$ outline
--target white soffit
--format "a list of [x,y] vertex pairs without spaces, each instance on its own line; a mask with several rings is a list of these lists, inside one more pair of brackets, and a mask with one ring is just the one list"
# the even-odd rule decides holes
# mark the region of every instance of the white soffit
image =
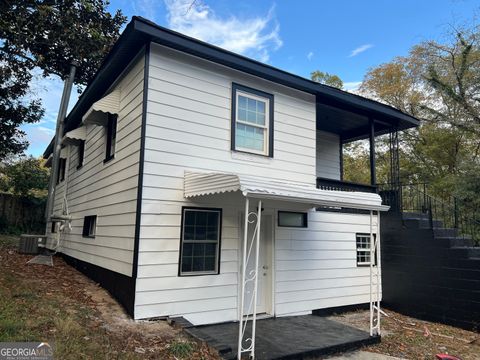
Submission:
[[66,133],[62,139],[62,144],[75,144],[79,142],[80,141],[85,141],[86,139],[86,128],[85,126],[81,126],[79,127]]
[[105,126],[107,121],[107,114],[118,114],[119,110],[120,98],[120,90],[117,89],[107,95],[94,103],[85,114],[82,118],[82,122],[85,123],[94,124],[98,125]]
[[317,206],[340,207],[369,210],[387,211],[389,207],[381,204],[381,198],[377,193],[354,192],[321,190],[312,185],[305,185],[296,183],[273,180],[251,176],[226,173],[208,173],[190,172],[186,171],[184,177],[184,197],[189,198],[229,192],[241,191],[244,196],[253,198],[275,200],[305,204],[313,207]]

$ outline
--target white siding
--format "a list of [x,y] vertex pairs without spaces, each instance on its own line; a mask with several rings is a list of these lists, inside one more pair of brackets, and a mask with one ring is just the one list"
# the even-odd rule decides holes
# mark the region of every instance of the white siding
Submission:
[[[88,125],[83,168],[78,169],[78,146],[68,146],[70,155],[67,164],[66,180],[57,186],[54,207],[56,213],[61,213],[65,194],[67,199],[69,212],[72,217],[72,229],[62,236],[60,251],[75,258],[130,276],[132,271],[139,161],[144,75],[144,56],[140,56],[132,67],[116,85],[114,89],[120,89],[120,109],[118,119],[115,158],[104,164],[105,154],[105,136],[106,128],[94,125]],[[97,226],[95,239],[82,237],[84,216],[97,214]],[[50,234],[50,226],[48,226],[49,246],[54,246],[56,234]]]
[[316,149],[316,173],[317,177],[321,177],[339,180],[340,178],[340,141],[339,136],[335,134],[317,130]]
[[[183,194],[183,178],[185,170],[234,172],[310,184],[315,184],[315,100],[313,96],[299,92],[217,65],[158,46],[153,46],[150,59],[145,158],[144,170],[141,229],[138,276],[136,289],[135,318],[182,315],[194,323],[210,323],[237,319],[239,238],[238,219],[243,202],[236,195],[217,196],[198,203],[186,203]],[[181,207],[186,205],[223,207],[223,221],[220,275],[177,277],[178,267]],[[230,137],[231,87],[232,81],[274,94],[274,159],[230,151]]]
[[[276,264],[275,300],[276,316],[282,316],[311,311],[315,309],[349,305],[369,302],[369,267],[357,267],[356,260],[356,233],[370,233],[369,215],[357,214],[347,214],[328,212],[309,212],[308,229],[298,229],[279,227],[276,230],[275,256]],[[376,218],[374,217],[374,231],[376,226]]]

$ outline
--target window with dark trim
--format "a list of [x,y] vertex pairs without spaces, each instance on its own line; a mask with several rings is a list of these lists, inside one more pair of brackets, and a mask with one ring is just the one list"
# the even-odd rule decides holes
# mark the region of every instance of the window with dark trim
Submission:
[[308,214],[303,212],[280,211],[278,211],[278,227],[287,227],[308,228]]
[[57,184],[65,180],[66,166],[66,158],[59,158],[57,174]]
[[106,151],[104,163],[114,158],[115,152],[116,142],[117,120],[117,115],[108,114],[108,119],[106,133]]
[[52,221],[51,224],[51,233],[56,233],[57,231],[57,223],[56,221]]
[[246,152],[271,157],[273,157],[273,112],[274,98],[272,94],[232,83],[232,100],[231,145],[231,149],[235,151]]
[[93,215],[89,216],[85,216],[84,219],[83,231],[82,233],[83,237],[85,237],[94,238],[96,234],[96,229],[97,217],[96,215]]
[[182,220],[180,250],[179,275],[196,275],[219,274],[222,209],[184,207],[182,210]]
[[78,160],[77,169],[79,169],[83,166],[84,158],[85,146],[85,142],[83,139],[78,145]]
[[[356,236],[357,263],[357,266],[370,266],[371,258],[371,246],[373,246],[370,238],[370,234],[362,233],[357,233]],[[375,259],[375,250],[373,253],[374,257],[373,261],[374,261],[373,265],[376,266]],[[373,234],[374,240],[377,235]]]

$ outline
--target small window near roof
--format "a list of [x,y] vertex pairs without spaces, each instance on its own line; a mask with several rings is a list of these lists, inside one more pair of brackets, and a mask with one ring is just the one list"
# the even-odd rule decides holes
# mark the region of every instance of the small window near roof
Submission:
[[252,153],[272,157],[273,155],[273,95],[260,91],[235,84],[232,84],[232,150]]
[[[372,243],[370,238],[370,234],[356,234],[357,261],[357,266],[370,266],[371,258],[371,249]],[[374,257],[373,261],[374,261],[373,265],[375,266],[375,251],[372,253]],[[376,235],[374,233],[374,240]]]
[[300,212],[278,211],[278,227],[291,227],[308,228],[308,218],[307,213]]
[[79,169],[83,166],[84,158],[85,146],[85,142],[83,139],[78,145],[78,160],[77,169]]
[[94,238],[96,234],[96,223],[97,217],[98,216],[95,215],[91,216],[85,216],[84,218],[83,233],[83,237],[87,237]]
[[180,262],[179,275],[194,275],[219,274],[219,262],[221,222],[221,209],[187,208],[183,208],[180,257]]
[[116,142],[117,120],[117,115],[108,114],[108,120],[106,132],[106,153],[104,162],[106,162],[114,158],[115,152]]
[[59,158],[57,174],[57,184],[65,180],[66,166],[66,159],[64,158]]
[[52,221],[51,224],[51,233],[56,233],[57,231],[57,223],[56,221]]

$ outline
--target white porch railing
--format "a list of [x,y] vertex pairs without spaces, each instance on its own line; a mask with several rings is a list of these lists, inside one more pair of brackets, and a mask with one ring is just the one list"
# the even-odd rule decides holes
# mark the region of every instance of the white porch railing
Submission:
[[[250,200],[246,196],[245,204],[244,235],[243,244],[241,290],[238,345],[238,353],[237,358],[240,360],[243,353],[248,353],[251,359],[255,359],[255,340],[256,324],[257,302],[258,278],[259,248],[260,244],[262,200],[258,202],[257,212],[250,212],[249,206]],[[253,293],[249,300],[247,311],[245,315],[246,287],[253,282]],[[250,270],[247,275],[247,267],[252,254],[254,248],[255,264],[254,269]],[[250,244],[248,244],[249,234],[248,235],[249,224],[255,224]],[[251,337],[247,336],[246,331],[250,321],[251,327]]]

